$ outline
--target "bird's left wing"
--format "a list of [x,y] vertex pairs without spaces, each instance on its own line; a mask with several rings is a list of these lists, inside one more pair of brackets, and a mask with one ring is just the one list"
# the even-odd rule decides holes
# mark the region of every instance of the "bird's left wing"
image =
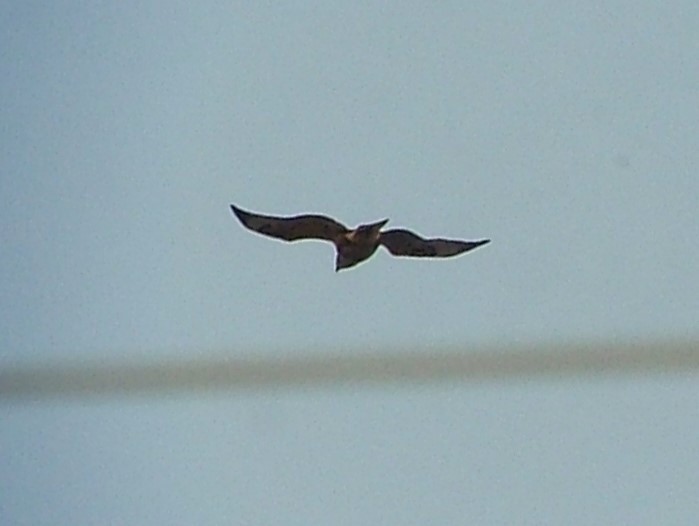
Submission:
[[340,235],[348,231],[344,225],[328,217],[320,215],[302,215],[290,217],[277,217],[258,214],[243,210],[231,204],[231,210],[244,226],[253,231],[272,237],[288,241],[293,241],[301,239],[317,239],[333,241]]
[[386,247],[392,255],[397,256],[420,257],[452,257],[469,251],[490,242],[488,239],[476,241],[471,241],[451,240],[438,238],[430,239],[425,239],[407,230],[399,229],[393,229],[381,233],[380,243]]

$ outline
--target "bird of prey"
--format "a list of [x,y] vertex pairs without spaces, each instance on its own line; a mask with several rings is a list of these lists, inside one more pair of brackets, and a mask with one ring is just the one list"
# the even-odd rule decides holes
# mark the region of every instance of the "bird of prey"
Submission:
[[305,239],[315,239],[329,241],[335,245],[336,251],[335,271],[350,268],[366,260],[383,244],[393,256],[424,257],[433,257],[442,258],[455,256],[489,243],[489,239],[474,241],[451,240],[439,238],[425,239],[412,232],[403,229],[381,230],[389,220],[385,219],[374,223],[362,224],[353,229],[348,228],[334,219],[321,215],[313,215],[309,214],[285,217],[263,215],[247,211],[231,204],[231,210],[244,226],[253,231],[271,237],[287,241],[293,241]]

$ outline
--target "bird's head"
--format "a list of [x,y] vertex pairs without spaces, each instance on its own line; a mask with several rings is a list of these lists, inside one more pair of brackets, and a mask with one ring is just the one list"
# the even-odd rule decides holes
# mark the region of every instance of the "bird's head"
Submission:
[[389,221],[389,219],[387,218],[380,221],[366,225],[365,226],[371,230],[375,230],[377,231],[384,227]]
[[362,237],[369,238],[378,239],[380,235],[380,231],[389,221],[389,219],[383,219],[383,220],[373,223],[361,225],[356,229],[356,234]]

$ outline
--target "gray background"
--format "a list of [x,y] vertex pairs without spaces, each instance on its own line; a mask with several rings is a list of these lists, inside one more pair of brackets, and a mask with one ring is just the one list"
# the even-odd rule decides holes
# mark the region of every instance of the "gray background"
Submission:
[[[10,2],[0,18],[0,366],[195,360],[209,356],[289,357],[304,353],[426,351],[547,343],[649,341],[699,338],[698,252],[699,3],[693,2],[494,2],[390,3],[69,2]],[[698,381],[691,375],[608,376],[409,386],[352,386],[225,393],[0,401],[0,517],[4,524],[636,524],[694,524],[699,511]],[[322,212],[351,225],[384,218],[427,235],[493,239],[493,243],[457,260],[423,261],[392,258],[384,251],[354,270],[334,274],[332,246],[310,242],[287,245],[249,234],[230,215],[229,202],[264,213]]]

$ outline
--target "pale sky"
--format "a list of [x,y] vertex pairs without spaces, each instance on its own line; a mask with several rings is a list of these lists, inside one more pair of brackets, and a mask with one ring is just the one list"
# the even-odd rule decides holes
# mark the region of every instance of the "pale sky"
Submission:
[[[194,359],[215,355],[281,357],[300,353],[425,351],[588,341],[699,340],[699,177],[699,3],[646,1],[602,5],[588,2],[401,2],[232,3],[228,2],[13,2],[0,17],[0,174],[0,366]],[[16,401],[0,400],[0,523],[5,524],[253,524],[257,525],[368,524],[694,525],[699,512],[699,384],[696,377],[648,375],[401,386],[355,386],[113,398]],[[494,241],[460,258],[434,262],[392,258],[384,250],[357,268],[336,274],[332,246],[316,242],[285,244],[246,232],[227,209],[230,203],[269,214],[326,213],[350,225],[383,219],[426,235]]]

